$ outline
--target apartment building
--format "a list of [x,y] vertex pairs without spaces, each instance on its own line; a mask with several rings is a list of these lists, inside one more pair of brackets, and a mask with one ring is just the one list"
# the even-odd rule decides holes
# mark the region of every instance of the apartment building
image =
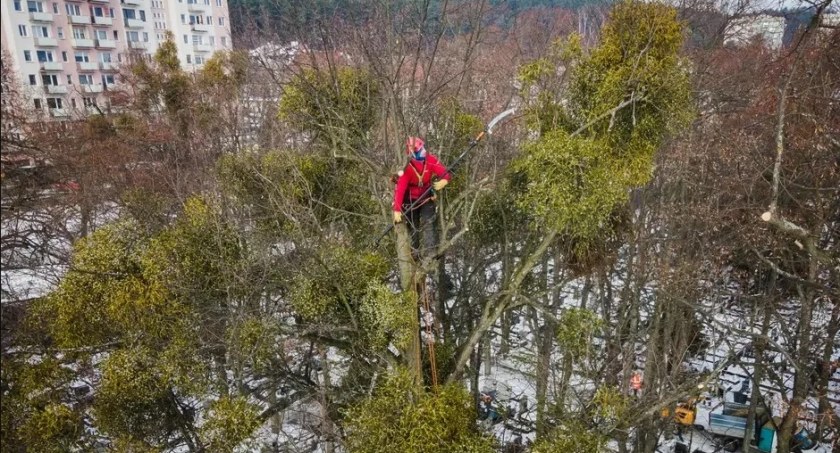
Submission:
[[147,57],[154,53],[169,30],[174,36],[182,66],[188,70],[199,69],[214,51],[228,49],[232,47],[227,0],[0,0],[0,30],[3,51],[11,55],[15,71],[31,108],[57,118],[66,118],[75,114],[96,112],[98,107],[107,106],[109,89],[120,83],[118,72],[120,65],[136,58]]

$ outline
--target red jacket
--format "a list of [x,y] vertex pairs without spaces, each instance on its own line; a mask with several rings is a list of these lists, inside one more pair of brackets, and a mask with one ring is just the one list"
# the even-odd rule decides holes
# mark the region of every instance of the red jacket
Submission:
[[394,195],[393,211],[401,211],[406,191],[408,191],[408,201],[412,202],[421,197],[431,184],[432,176],[434,175],[441,179],[450,180],[450,176],[445,166],[433,155],[428,152],[425,161],[411,160],[404,170],[402,175],[398,178]]

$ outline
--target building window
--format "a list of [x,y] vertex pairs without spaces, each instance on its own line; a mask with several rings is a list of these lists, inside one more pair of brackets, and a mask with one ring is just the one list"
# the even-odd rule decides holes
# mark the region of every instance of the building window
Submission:
[[115,80],[113,75],[109,74],[105,74],[101,76],[103,85],[107,86],[115,84]]
[[139,42],[139,33],[135,31],[126,31],[126,38],[128,42]]
[[109,11],[110,13],[110,17],[113,18],[115,17],[115,12],[113,8],[108,9],[111,11]]
[[195,64],[200,65],[204,63],[204,57],[199,55],[196,55],[195,58]]
[[28,12],[43,12],[43,6],[42,2],[37,1],[33,1],[29,0],[31,1],[27,1]]
[[24,37],[28,36],[27,29],[26,25],[19,25],[19,32],[20,36]]
[[221,37],[221,45],[222,47],[226,47],[227,45],[227,40],[225,36]]
[[181,20],[182,24],[186,24],[186,16],[185,14],[181,14]]
[[94,36],[96,39],[103,40],[107,40],[107,31],[103,30],[95,30],[94,32]]
[[83,97],[82,100],[84,107],[95,107],[96,103],[95,98],[89,97]]
[[64,36],[63,27],[57,27],[57,37],[61,39],[64,39]]
[[222,5],[222,0],[216,0],[216,5],[217,7],[221,7]]
[[90,61],[87,52],[76,52],[75,55],[75,61],[78,62],[88,62]]
[[189,43],[189,39],[188,35],[184,34],[186,35],[183,35],[185,45]]
[[94,7],[92,11],[93,11],[93,15],[96,17],[104,17],[104,13],[105,13],[104,9],[101,7]]
[[99,58],[100,56],[100,61],[104,63],[111,63],[112,61],[111,54],[108,52],[103,52],[105,53],[100,53]]
[[59,109],[63,108],[63,103],[61,98],[47,98],[47,104],[48,108],[53,109]]
[[149,36],[148,32],[143,32],[143,42],[149,42]]
[[14,7],[15,11],[22,11],[21,1],[14,1]]
[[29,74],[28,79],[29,77],[29,83],[32,87],[33,86],[37,85],[37,82],[36,75],[32,74]]
[[34,26],[33,28],[33,32],[34,36],[41,38],[49,38],[50,36],[49,32],[49,28],[45,26]]
[[26,62],[31,62],[31,51],[27,50],[25,50],[23,51],[24,59]]
[[67,83],[68,85],[72,85],[73,84],[72,79],[70,74],[67,74]]
[[219,26],[224,26],[224,17],[219,17]]
[[67,3],[65,4],[66,8],[67,14],[71,16],[81,16],[81,13],[79,5],[75,4]]
[[215,45],[215,37],[213,36],[209,36],[209,45],[212,47],[216,46]]
[[36,50],[36,55],[39,62],[52,62],[53,60],[53,55],[51,51],[38,50],[37,52]]
[[40,110],[42,107],[41,99],[37,99],[37,98],[33,100],[34,102],[34,108]]
[[145,22],[146,20],[145,11],[143,10],[139,10],[139,16],[140,20]]
[[43,75],[42,76],[42,81],[43,85],[48,86],[57,86],[58,84],[58,77],[54,74],[45,74]]
[[93,85],[93,82],[92,75],[85,74],[81,74],[80,76],[79,74],[79,81],[80,85]]
[[76,109],[77,105],[76,100],[75,98],[71,98],[71,107],[74,109]]
[[66,51],[62,51],[62,60],[65,62],[69,61],[68,60],[67,53]]
[[53,2],[55,3],[51,4],[53,5],[53,10],[54,14],[58,14],[59,12],[58,3]]
[[73,35],[75,39],[86,39],[86,31],[84,28],[78,27],[73,27]]
[[189,65],[191,62],[191,56],[192,55],[188,54],[186,56],[186,61]]
[[210,5],[210,0],[204,0],[204,4],[206,5]]
[[118,41],[119,39],[119,35],[117,30],[113,30],[113,36],[115,41]]
[[200,45],[203,43],[202,40],[202,36],[198,35],[192,35],[192,41],[193,45]]
[[124,7],[123,12],[123,17],[126,19],[136,19],[136,11],[133,9],[125,9]]

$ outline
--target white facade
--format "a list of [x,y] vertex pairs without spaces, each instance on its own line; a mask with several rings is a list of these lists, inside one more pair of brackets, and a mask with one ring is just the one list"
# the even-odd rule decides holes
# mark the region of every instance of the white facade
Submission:
[[744,45],[757,36],[762,38],[769,48],[776,50],[781,48],[786,24],[785,18],[781,16],[773,16],[764,14],[748,16],[735,19],[728,25],[725,34],[725,44]]
[[2,35],[2,49],[12,56],[13,66],[28,98],[29,106],[58,118],[67,117],[76,112],[94,112],[107,101],[105,92],[120,81],[117,72],[120,65],[137,56],[153,54],[164,39],[167,30],[173,33],[182,67],[189,71],[198,68],[217,50],[232,48],[227,0],[0,0],[0,31]]

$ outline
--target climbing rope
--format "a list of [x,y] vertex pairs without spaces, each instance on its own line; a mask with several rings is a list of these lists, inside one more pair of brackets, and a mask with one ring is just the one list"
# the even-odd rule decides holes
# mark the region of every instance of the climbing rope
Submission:
[[435,350],[434,345],[435,344],[434,329],[435,320],[433,311],[431,309],[430,302],[427,290],[426,291],[427,286],[423,283],[422,290],[422,295],[423,307],[426,313],[424,319],[426,330],[426,334],[429,357],[430,367],[432,386],[434,391],[437,392],[438,388]]
[[[434,326],[435,323],[434,314],[431,308],[430,298],[427,291],[427,286],[425,283],[425,277],[422,284],[418,283],[417,278],[417,273],[415,273],[413,278],[414,288],[420,293],[420,302],[422,302],[422,308],[425,312],[419,321],[425,324],[426,342],[428,350],[430,369],[432,388],[436,393],[438,390],[438,375],[436,366]],[[422,369],[419,351],[417,351],[416,365],[418,370]]]

